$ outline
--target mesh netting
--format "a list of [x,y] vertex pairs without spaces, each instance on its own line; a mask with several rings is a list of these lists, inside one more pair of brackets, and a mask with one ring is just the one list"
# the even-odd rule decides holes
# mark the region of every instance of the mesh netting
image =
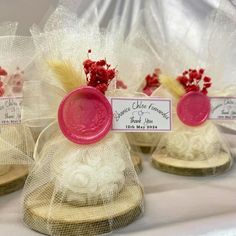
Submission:
[[[124,19],[120,22],[121,18],[117,16],[110,22],[108,28],[105,32],[99,28],[99,21],[93,20],[93,24],[88,24],[86,19],[79,19],[75,13],[60,5],[53,14],[49,18],[42,31],[36,25],[31,30],[36,48],[38,57],[35,61],[37,71],[40,76],[33,81],[32,80],[24,86],[29,95],[25,98],[24,120],[31,120],[40,121],[43,117],[49,120],[53,117],[56,117],[56,113],[58,105],[65,93],[59,90],[63,89],[60,83],[54,79],[55,75],[50,70],[47,62],[51,60],[70,61],[81,73],[81,77],[85,79],[82,66],[83,61],[87,58],[87,49],[92,49],[92,53],[91,57],[95,60],[105,58],[113,66],[117,65],[118,73],[118,79],[124,82],[128,89],[122,91],[120,96],[134,95],[139,89],[145,78],[155,67],[155,60],[150,59],[152,55],[137,43],[141,37],[139,33],[131,33],[126,35],[125,31],[126,25]],[[129,138],[134,151],[139,151],[140,142],[145,146],[154,148],[158,140],[159,135],[152,133],[143,133],[139,134],[130,134],[131,138]],[[34,106],[34,100],[38,100],[38,107]],[[94,16],[94,18],[99,19],[100,14]],[[137,26],[141,24],[141,22],[137,22]],[[114,95],[119,97],[118,93]],[[120,27],[116,27],[118,23]],[[144,96],[140,94],[136,96]]]
[[14,35],[15,35],[17,28],[18,23],[16,22],[2,22],[0,25],[0,36],[4,36],[9,35],[7,36]]
[[228,146],[217,127],[213,122],[209,121],[198,127],[190,127],[183,124],[175,115],[174,118],[174,130],[170,133],[163,134],[157,147],[153,155],[153,161],[154,165],[162,170],[173,173],[183,175],[191,175],[195,176],[213,175],[222,173],[230,168],[233,162],[233,160]]
[[96,144],[88,145],[77,145],[72,143],[65,138],[60,131],[58,126],[55,122],[43,131],[37,142],[34,156],[37,161],[28,178],[25,186],[23,195],[24,199],[24,219],[25,223],[35,230],[51,235],[92,235],[110,232],[114,229],[129,224],[139,216],[143,209],[142,190],[132,163],[129,150],[122,134],[112,133]]
[[[136,219],[143,212],[143,192],[139,182],[131,159],[129,146],[125,136],[117,133],[111,133],[98,143],[90,145],[77,145],[67,140],[61,132],[55,121],[41,133],[37,142],[34,154],[35,164],[30,173],[25,186],[23,196],[24,222],[33,229],[49,235],[93,235],[107,233],[117,228],[127,225]],[[23,115],[23,120],[35,127],[40,127],[52,120],[56,120],[58,105],[68,91],[56,78],[48,62],[69,62],[78,73],[81,80],[85,85],[85,75],[83,71],[83,63],[87,58],[88,49],[92,50],[91,59],[96,60],[106,59],[114,67],[119,64],[119,77],[131,86],[138,86],[137,82],[142,72],[144,63],[140,56],[147,58],[147,54],[126,42],[122,34],[111,34],[100,30],[98,24],[89,24],[82,20],[65,8],[61,6],[51,15],[42,32],[36,25],[31,30],[37,53],[35,60],[35,68],[37,72],[33,79],[25,84],[25,93]],[[127,67],[132,68],[133,72],[125,78]],[[108,90],[113,91],[113,83]],[[37,100],[37,107],[35,107],[35,100]],[[127,60],[129,54],[131,60]]]
[[[236,92],[235,80],[230,79],[235,77],[235,69],[232,62],[235,57],[235,51],[233,45],[235,42],[235,9],[226,1],[221,1],[219,8],[214,12],[202,19],[192,19],[184,32],[182,25],[177,25],[177,28],[181,32],[182,38],[171,38],[169,32],[165,31],[162,23],[165,18],[152,8],[144,12],[144,20],[146,28],[137,27],[137,31],[143,32],[142,40],[138,41],[139,45],[145,44],[148,49],[155,55],[157,63],[160,61],[164,62],[160,68],[164,76],[166,75],[174,80],[186,70],[205,68],[205,74],[212,78],[212,85],[209,91],[209,96],[234,96]],[[155,91],[155,96],[166,97],[171,97],[173,100],[173,118],[174,130],[173,132],[160,135],[160,141],[153,155],[154,164],[164,171],[178,174],[191,175],[203,175],[220,173],[226,170],[231,166],[232,160],[229,149],[217,128],[215,124],[226,125],[232,129],[235,127],[235,121],[222,122],[224,121],[215,122],[209,121],[198,127],[190,127],[186,126],[178,120],[176,112],[176,107],[179,98],[177,98],[170,93],[162,93],[165,88],[163,85]],[[203,21],[206,26],[205,30],[196,36],[194,32]],[[194,43],[197,40],[200,46],[199,50],[194,50]],[[166,17],[171,27],[176,25],[167,15]],[[191,49],[185,41],[192,37]],[[155,5],[154,1],[151,1],[151,5]],[[225,12],[231,13],[227,16]]]
[[[0,54],[1,68],[7,71],[7,75],[1,74],[0,78],[1,82],[1,114],[0,137],[0,175],[6,174],[12,165],[27,165],[32,164],[32,160],[34,144],[30,128],[20,122],[21,110],[21,102],[14,104],[16,101],[22,100],[22,88],[25,81],[30,79],[29,77],[28,70],[33,60],[34,54],[34,49],[32,39],[29,37],[19,37],[14,35],[16,31],[17,23],[2,23],[0,26]],[[11,120],[16,118],[20,120],[15,123]]]
[[[133,36],[131,35],[125,37],[122,26],[115,32],[101,30],[96,22],[89,24],[84,20],[78,18],[76,14],[61,6],[59,6],[49,19],[45,26],[44,25],[43,33],[36,27],[32,28],[32,32],[37,50],[39,51],[41,60],[38,64],[40,67],[40,74],[49,68],[46,64],[47,60],[54,59],[66,60],[69,59],[82,73],[82,63],[87,57],[88,48],[92,50],[91,58],[95,60],[105,58],[111,65],[116,66],[119,72],[118,79],[123,81],[128,86],[129,90],[136,92],[140,85],[140,81],[142,81],[149,72],[153,70],[154,66],[152,63],[146,63],[150,55],[143,50],[137,47],[133,43]],[[50,77],[48,71],[45,79],[53,83]],[[109,24],[116,24],[116,19]]]

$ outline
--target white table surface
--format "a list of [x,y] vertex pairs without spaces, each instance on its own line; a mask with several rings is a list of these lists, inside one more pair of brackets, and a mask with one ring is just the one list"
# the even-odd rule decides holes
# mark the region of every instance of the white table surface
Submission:
[[[236,163],[230,171],[222,175],[211,177],[203,177],[197,178],[176,176],[161,172],[155,169],[150,165],[149,156],[143,155],[143,161],[144,167],[140,177],[145,189],[145,214],[132,224],[113,233],[115,235],[133,235],[137,236],[141,235],[150,236],[160,235],[161,236],[218,236],[236,236]],[[19,191],[0,198],[0,236],[35,236],[40,234],[30,230],[22,224],[20,203],[21,197],[21,191]],[[233,152],[236,153],[236,134],[227,134],[226,136],[230,143]]]

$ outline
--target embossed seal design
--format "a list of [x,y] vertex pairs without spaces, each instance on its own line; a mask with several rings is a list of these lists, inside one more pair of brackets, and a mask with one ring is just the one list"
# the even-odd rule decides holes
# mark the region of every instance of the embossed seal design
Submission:
[[208,118],[210,113],[210,109],[211,109],[209,97],[199,92],[190,92],[186,94],[179,100],[177,107],[177,113],[180,120],[185,124],[189,126],[198,126],[205,122]]
[[109,102],[106,98],[101,92],[94,88],[89,86],[85,86],[77,89],[73,91],[64,98],[59,107],[58,114],[58,120],[60,128],[63,134],[71,141],[78,144],[89,144],[97,142],[103,138],[107,134],[111,128],[112,120],[112,110]]

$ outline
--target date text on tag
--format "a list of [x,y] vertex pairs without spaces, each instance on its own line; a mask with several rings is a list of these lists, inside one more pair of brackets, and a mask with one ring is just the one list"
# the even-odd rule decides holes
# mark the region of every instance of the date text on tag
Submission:
[[22,97],[3,97],[1,98],[0,99],[0,125],[9,125],[20,124],[21,122],[21,111],[22,101]]
[[116,131],[125,132],[170,132],[172,128],[171,99],[149,98],[115,98],[110,98],[113,112],[113,121],[112,130]]
[[216,120],[236,120],[236,97],[212,97],[210,98],[211,104],[211,112],[209,118],[209,119]]

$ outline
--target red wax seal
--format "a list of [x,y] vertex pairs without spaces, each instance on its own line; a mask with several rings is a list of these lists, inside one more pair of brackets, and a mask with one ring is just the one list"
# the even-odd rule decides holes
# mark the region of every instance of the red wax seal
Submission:
[[210,113],[211,106],[210,105],[210,101],[209,97],[205,95],[200,92],[189,92],[181,98],[177,106],[177,114],[180,120],[185,124],[189,126],[198,126],[205,122],[208,118]]
[[110,104],[106,97],[102,93],[96,89],[90,86],[86,86],[77,89],[73,91],[64,98],[59,107],[58,114],[58,120],[60,128],[65,137],[71,141],[78,144],[89,144],[97,142],[103,138],[107,134],[111,128],[112,122],[112,109]]

